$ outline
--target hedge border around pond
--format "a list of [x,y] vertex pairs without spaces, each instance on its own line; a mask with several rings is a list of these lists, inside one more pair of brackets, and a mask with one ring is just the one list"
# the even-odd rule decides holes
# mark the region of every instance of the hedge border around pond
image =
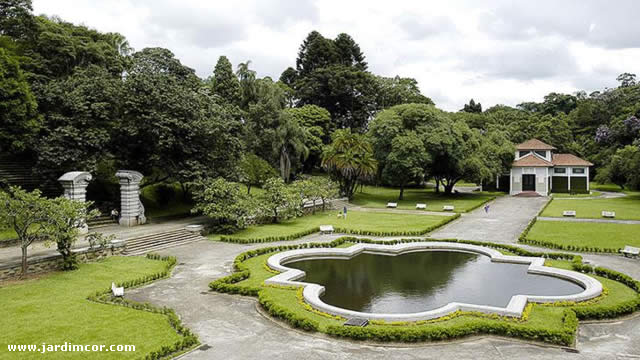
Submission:
[[[421,236],[433,231],[459,218],[462,214],[456,213],[455,215],[447,216],[445,220],[421,230],[409,231],[372,231],[356,229],[351,229],[338,227],[334,227],[334,232],[338,233],[354,235],[375,236]],[[298,239],[304,236],[319,232],[319,227],[314,227],[292,234],[286,235],[255,238],[245,238],[230,236],[220,236],[220,241],[232,243],[244,244],[261,243],[267,243],[281,241],[290,241]]]
[[[99,291],[88,296],[87,299],[93,302],[118,306],[122,306],[138,310],[161,314],[166,316],[170,326],[183,338],[172,344],[163,346],[159,349],[146,354],[142,359],[149,360],[172,358],[188,351],[194,348],[200,344],[198,337],[188,328],[183,325],[180,318],[173,309],[165,307],[160,308],[146,303],[140,303],[129,299],[113,297],[111,288]],[[127,289],[143,286],[157,280],[169,277],[177,262],[176,258],[172,256],[163,256],[156,254],[150,253],[146,255],[147,259],[165,262],[165,268],[161,271],[132,280],[124,282],[118,282],[115,286]]]
[[272,316],[284,321],[293,327],[309,331],[322,331],[317,321],[297,314],[280,305],[276,301],[269,297],[269,293],[259,286],[243,286],[236,283],[251,277],[250,270],[244,262],[251,258],[270,253],[305,248],[327,248],[340,246],[346,242],[384,244],[389,245],[422,241],[456,242],[488,247],[506,251],[522,256],[530,256],[571,261],[571,266],[574,271],[597,275],[623,284],[634,290],[638,295],[635,299],[614,305],[604,306],[596,304],[584,305],[574,304],[570,305],[559,303],[546,306],[563,307],[563,330],[539,328],[520,328],[512,321],[496,322],[486,318],[474,319],[473,323],[454,326],[435,326],[427,328],[420,328],[414,325],[396,325],[385,327],[350,327],[330,325],[323,332],[335,337],[343,337],[359,340],[412,342],[445,340],[477,334],[489,334],[516,337],[529,340],[542,341],[567,346],[574,344],[579,320],[595,320],[619,317],[640,310],[640,283],[627,275],[613,270],[582,264],[582,256],[564,253],[546,253],[529,251],[513,245],[454,239],[418,239],[376,240],[344,236],[328,243],[308,243],[267,247],[243,252],[234,259],[234,273],[211,282],[209,286],[211,290],[224,293],[245,295],[257,297],[261,306]]

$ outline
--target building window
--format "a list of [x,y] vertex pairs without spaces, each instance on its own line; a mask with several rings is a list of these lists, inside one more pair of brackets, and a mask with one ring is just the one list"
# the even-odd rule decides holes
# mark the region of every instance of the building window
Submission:
[[521,158],[527,155],[528,153],[529,155],[529,151],[519,151],[519,157]]
[[565,174],[566,172],[566,168],[554,168],[554,173],[557,174]]
[[585,169],[583,168],[573,168],[572,171],[572,173],[577,174],[583,174],[585,173]]
[[544,158],[546,158],[546,151],[535,151],[536,154]]

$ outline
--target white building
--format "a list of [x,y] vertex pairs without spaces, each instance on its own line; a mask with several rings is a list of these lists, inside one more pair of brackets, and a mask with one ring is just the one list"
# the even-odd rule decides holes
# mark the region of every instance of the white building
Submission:
[[510,187],[509,191],[511,195],[547,196],[550,192],[569,193],[589,193],[589,167],[594,165],[572,154],[554,154],[556,148],[536,139],[532,139],[516,146],[515,160],[510,171]]

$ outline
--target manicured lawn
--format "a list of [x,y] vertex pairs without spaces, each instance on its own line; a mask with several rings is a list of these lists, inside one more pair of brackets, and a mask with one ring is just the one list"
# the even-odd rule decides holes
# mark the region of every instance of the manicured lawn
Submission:
[[8,285],[0,288],[0,305],[3,314],[0,318],[0,358],[10,358],[7,353],[7,344],[62,344],[66,342],[81,345],[105,344],[103,345],[131,344],[136,346],[136,352],[109,352],[95,353],[69,352],[47,353],[45,357],[39,353],[24,353],[18,358],[33,359],[51,358],[60,359],[79,359],[96,358],[105,359],[142,358],[149,352],[158,350],[164,345],[171,345],[181,338],[170,325],[166,316],[119,306],[100,304],[87,300],[87,296],[110,287],[112,281],[128,281],[163,270],[165,262],[133,257],[113,257],[101,262],[81,265],[80,269],[75,271],[54,273],[41,278]]
[[426,203],[428,211],[442,211],[444,205],[453,205],[456,212],[465,212],[485,202],[495,196],[504,195],[503,193],[463,193],[448,195],[437,193],[432,188],[410,189],[404,189],[404,200],[398,200],[399,193],[399,189],[384,187],[365,186],[362,192],[357,189],[352,204],[364,207],[379,208],[384,208],[388,202],[398,202],[398,209],[415,209],[416,203]]
[[578,199],[574,200],[570,199],[564,200],[560,200],[554,199],[548,207],[547,207],[541,216],[561,217],[564,210],[575,210],[578,218],[601,218],[601,211],[616,211],[616,219],[623,219],[640,220],[640,193],[629,193],[627,197],[604,199],[586,199],[582,200]]
[[[378,231],[382,232],[389,231],[419,231],[446,221],[449,218],[445,216],[378,212],[348,211],[347,219],[339,219],[336,215],[338,211],[317,212],[315,215],[304,216],[276,224],[268,224],[248,227],[248,228],[233,234],[234,237],[243,238],[260,238],[276,236],[282,236],[298,233],[307,230],[316,228],[321,225],[331,225],[342,228],[354,230],[370,231],[374,232]],[[218,235],[211,235],[211,238],[216,239]]]
[[612,192],[622,192],[623,190],[618,185],[612,184],[600,184],[596,182],[590,182],[589,186],[591,190],[596,190]]
[[[527,320],[507,320],[496,317],[486,317],[470,314],[465,314],[444,319],[406,325],[396,324],[371,323],[368,328],[382,330],[404,328],[408,331],[419,331],[423,329],[431,329],[437,331],[444,328],[459,329],[485,323],[503,323],[518,329],[524,333],[545,329],[551,331],[560,331],[563,327],[563,312],[566,307],[562,306],[549,306],[534,304]],[[275,274],[265,267],[266,260],[275,253],[268,253],[243,261],[250,273],[250,277],[235,284],[249,288],[262,288],[262,296],[281,305],[298,316],[317,322],[319,326],[318,330],[322,332],[327,330],[331,326],[341,326],[345,319],[337,319],[312,311],[298,298],[298,289],[287,289],[265,286],[263,281]],[[588,303],[572,305],[573,307],[596,306],[613,306],[633,300],[638,296],[635,291],[618,282],[594,275],[590,275],[602,282],[608,293],[604,296]],[[572,265],[567,261],[548,260],[546,266],[551,266],[570,269]]]
[[527,239],[548,242],[566,247],[569,246],[583,246],[604,249],[617,249],[622,248],[626,245],[640,247],[640,225],[630,224],[586,223],[551,221],[543,221],[541,220],[536,222],[527,235]]

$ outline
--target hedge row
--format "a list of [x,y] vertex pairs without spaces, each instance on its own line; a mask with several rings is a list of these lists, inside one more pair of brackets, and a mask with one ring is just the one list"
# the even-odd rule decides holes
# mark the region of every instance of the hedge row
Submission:
[[[402,326],[390,324],[362,328],[339,326],[330,326],[325,330],[328,334],[339,337],[348,337],[361,340],[392,341],[404,341],[408,342],[428,340],[443,340],[481,333],[520,337],[525,339],[543,341],[565,345],[572,345],[579,320],[613,318],[640,310],[640,297],[617,305],[602,306],[597,304],[583,305],[572,305],[563,311],[563,330],[554,330],[517,326],[518,322],[502,321],[504,322],[488,321],[492,319],[479,317],[472,322],[460,326],[450,327],[446,326],[422,327],[414,325]],[[284,320],[292,326],[311,331],[318,331],[317,323],[281,307],[269,297],[268,293],[257,287],[250,287],[234,284],[250,277],[250,271],[244,262],[251,258],[269,253],[306,248],[330,248],[339,246],[347,242],[391,245],[424,241],[456,242],[493,248],[507,251],[518,255],[571,261],[573,270],[585,273],[592,273],[625,284],[640,294],[640,283],[627,275],[609,269],[582,264],[582,256],[564,253],[546,253],[529,251],[513,245],[454,239],[410,239],[378,240],[350,237],[342,237],[328,243],[309,243],[268,247],[247,251],[237,256],[234,262],[235,274],[214,281],[209,285],[211,289],[220,292],[258,296],[261,305],[273,316]],[[558,307],[564,307],[568,304],[558,303]]]
[[258,299],[261,306],[273,317],[283,320],[293,327],[308,331],[319,331],[319,324],[318,322],[299,315],[278,304],[275,300],[270,298],[268,293],[264,291],[260,291],[258,294]]
[[[447,224],[461,216],[460,214],[455,214],[455,215],[447,217],[447,219],[438,224],[432,225],[424,229],[411,231],[374,231],[336,227],[333,229],[337,233],[341,233],[354,235],[375,236],[379,237],[388,236],[421,236]],[[313,227],[313,228],[286,235],[264,237],[252,238],[245,238],[230,236],[221,236],[219,241],[242,244],[261,243],[265,243],[281,241],[289,241],[298,239],[304,236],[319,232],[319,227]]]
[[368,340],[388,342],[403,342],[436,341],[446,340],[478,334],[490,334],[502,336],[509,336],[564,345],[571,345],[574,341],[578,323],[575,313],[567,308],[563,314],[563,328],[559,330],[553,330],[536,327],[525,327],[513,322],[505,322],[491,321],[487,319],[475,319],[470,322],[457,326],[441,326],[437,325],[426,327],[422,326],[404,327],[384,326],[366,327],[328,326],[326,331],[329,335],[360,340]]
[[618,248],[605,248],[585,246],[571,245],[564,245],[542,240],[538,240],[527,238],[528,231],[524,238],[522,235],[519,241],[520,243],[562,250],[570,251],[583,252],[606,253],[618,253],[620,249]]
[[[170,326],[183,338],[170,345],[163,345],[159,350],[153,351],[146,355],[143,359],[150,360],[162,359],[173,356],[188,349],[192,348],[199,343],[198,337],[194,334],[187,327],[183,326],[179,317],[172,309],[165,307],[156,307],[146,303],[141,303],[128,299],[112,297],[111,288],[96,292],[89,296],[88,300],[100,303],[122,306],[138,310],[161,314],[166,316]],[[147,259],[162,261],[166,264],[163,270],[154,274],[141,277],[130,281],[120,282],[116,285],[119,287],[131,288],[143,285],[159,279],[168,277],[177,261],[176,257],[170,256],[162,256],[155,254],[147,254]]]

